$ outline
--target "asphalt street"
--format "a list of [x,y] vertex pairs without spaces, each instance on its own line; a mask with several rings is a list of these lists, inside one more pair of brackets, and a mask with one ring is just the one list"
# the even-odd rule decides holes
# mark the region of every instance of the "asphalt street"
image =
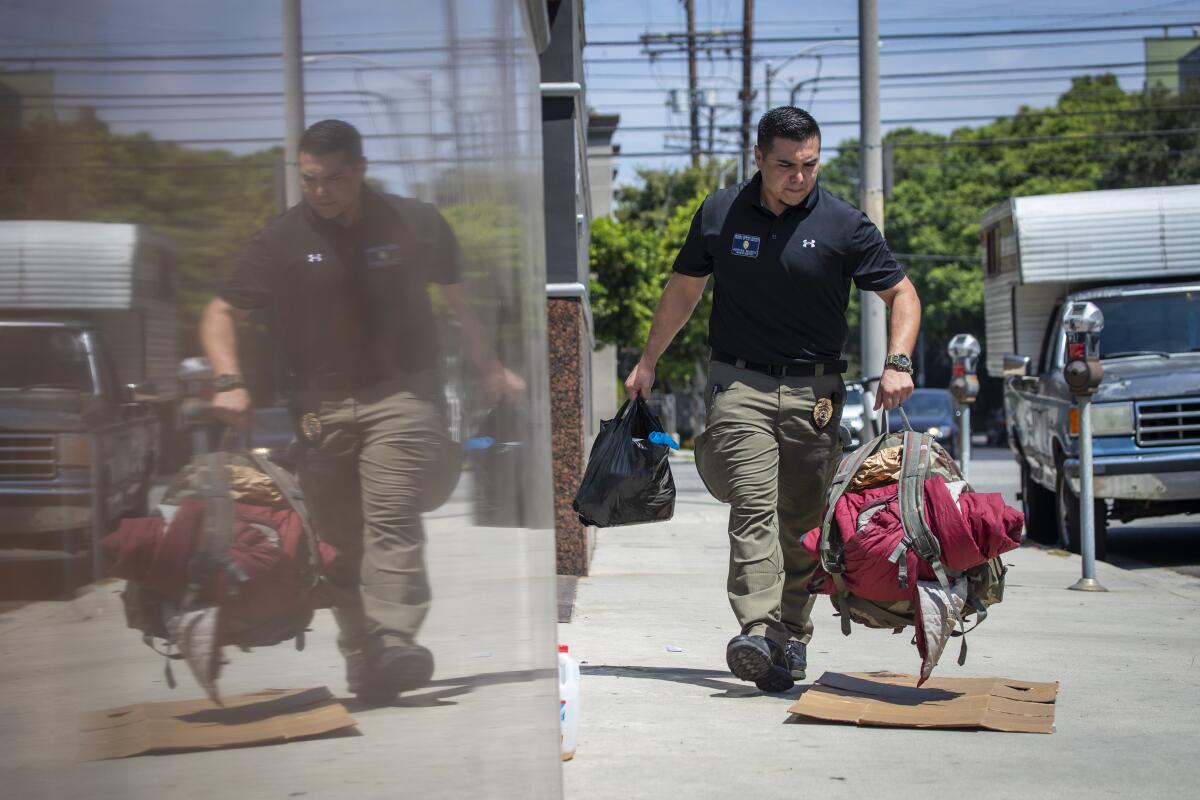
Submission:
[[[1194,578],[1200,578],[1200,515],[1177,515],[1125,523],[1111,521],[1109,525],[1109,561],[1120,568],[1135,570],[1154,568],[1166,568]],[[972,458],[971,479],[978,491],[1003,491],[1006,501],[1018,508],[1019,476],[1015,460],[1008,448],[996,447],[987,448],[975,447]]]

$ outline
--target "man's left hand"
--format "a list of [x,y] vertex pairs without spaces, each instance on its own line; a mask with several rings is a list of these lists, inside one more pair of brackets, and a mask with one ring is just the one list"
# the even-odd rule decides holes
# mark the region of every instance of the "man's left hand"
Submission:
[[885,369],[880,380],[873,410],[892,410],[896,408],[912,394],[914,387],[912,375],[908,373],[893,369]]

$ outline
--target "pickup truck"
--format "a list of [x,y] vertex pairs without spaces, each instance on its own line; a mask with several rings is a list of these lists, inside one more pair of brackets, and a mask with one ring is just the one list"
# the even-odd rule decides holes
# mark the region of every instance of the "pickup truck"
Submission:
[[88,559],[98,538],[121,516],[144,514],[160,451],[159,421],[149,401],[149,387],[120,383],[101,334],[81,321],[0,320],[0,545],[9,559],[57,557]]
[[[132,224],[45,220],[0,220],[0,558],[10,562],[73,555],[83,558],[95,548],[100,537],[119,516],[142,511],[155,468],[181,461],[186,450],[181,424],[175,253],[171,240]],[[103,566],[93,557],[93,572]]]
[[1084,192],[1013,198],[987,211],[982,219],[987,372],[1005,378],[1006,436],[1020,468],[1027,536],[1037,541],[1079,549],[1078,407],[1062,375],[1065,357],[1064,310],[1073,301],[1092,301],[1105,316],[1099,351],[1105,374],[1092,403],[1096,555],[1105,558],[1107,522],[1200,511],[1200,185]]
[[[1106,318],[1100,340],[1100,355],[1105,373],[1092,404],[1094,493],[1097,499],[1095,535],[1097,557],[1104,557],[1106,524],[1109,517],[1124,521],[1171,514],[1200,512],[1200,287],[1200,283],[1122,286],[1087,290],[1068,295],[1062,308],[1075,301],[1091,301],[1099,307]],[[1006,385],[1005,400],[1011,444],[1020,464],[1027,531],[1036,540],[1078,548],[1078,494],[1079,490],[1078,409],[1062,375],[1065,350],[1060,307],[1049,320],[1044,349],[1034,375],[1025,375],[1028,359],[1010,359],[1011,376]]]

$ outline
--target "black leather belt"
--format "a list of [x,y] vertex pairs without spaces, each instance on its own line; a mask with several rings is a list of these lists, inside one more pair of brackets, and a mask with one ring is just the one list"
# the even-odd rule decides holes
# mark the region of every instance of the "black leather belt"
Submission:
[[773,377],[816,377],[833,374],[841,374],[847,371],[849,365],[844,360],[829,362],[785,365],[770,364],[750,362],[725,353],[714,351],[711,356],[712,360],[731,365],[742,369],[746,369],[766,374]]

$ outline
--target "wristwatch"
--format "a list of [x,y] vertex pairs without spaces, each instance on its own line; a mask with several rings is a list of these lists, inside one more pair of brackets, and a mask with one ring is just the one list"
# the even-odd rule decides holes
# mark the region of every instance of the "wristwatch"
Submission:
[[246,388],[246,384],[243,377],[237,374],[222,374],[216,376],[213,380],[212,384],[214,393],[218,393]]
[[900,353],[896,353],[888,356],[885,362],[884,369],[891,369],[911,375],[913,371],[912,363],[910,357],[906,354]]

